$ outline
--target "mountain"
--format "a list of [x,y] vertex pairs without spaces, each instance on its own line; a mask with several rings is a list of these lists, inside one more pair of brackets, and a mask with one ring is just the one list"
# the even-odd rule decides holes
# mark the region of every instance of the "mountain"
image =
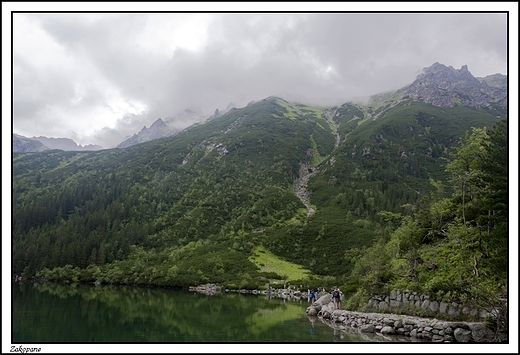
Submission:
[[42,151],[50,149],[39,141],[35,139],[28,138],[17,134],[13,134],[13,152],[22,152],[20,153],[29,152],[37,152]]
[[96,145],[86,145],[84,146],[78,145],[73,140],[66,138],[50,138],[41,136],[39,137],[28,138],[13,133],[13,152],[36,152],[51,149],[57,149],[67,151],[90,151],[104,149],[100,146]]
[[[483,100],[482,92],[469,86],[483,87],[480,80],[473,80],[470,74],[435,64],[410,85],[396,92],[374,97],[369,103],[348,102],[337,107],[316,107],[272,97],[256,101],[193,125],[174,135],[118,149],[89,152],[51,151],[13,154],[13,269],[15,273],[54,279],[75,279],[111,283],[180,286],[214,282],[234,288],[254,288],[272,281],[287,279],[255,263],[249,258],[258,247],[264,247],[277,256],[311,270],[317,280],[344,280],[366,269],[355,263],[371,245],[385,245],[403,221],[418,219],[417,225],[425,225],[430,213],[424,210],[434,197],[447,198],[461,184],[452,183],[446,165],[472,127],[491,127],[497,123],[501,105],[472,105]],[[481,200],[466,201],[464,195],[438,208],[435,221],[452,221],[456,212],[444,212],[464,201],[464,208]],[[468,105],[438,100],[435,85],[441,85],[454,99],[466,94]],[[376,283],[394,280],[383,271],[378,272]],[[430,242],[421,229],[419,241]]]
[[52,138],[41,136],[39,137],[34,137],[32,138],[39,141],[43,144],[50,149],[58,149],[68,151],[84,151],[99,150],[104,148],[102,146],[96,145],[91,144],[83,146],[78,144],[71,139],[67,138]]
[[137,144],[161,138],[166,137],[173,135],[178,132],[178,130],[172,129],[159,117],[148,129],[145,125],[141,130],[141,131],[128,138],[119,144],[116,148],[123,148],[131,146]]
[[[186,109],[164,120],[158,118],[148,129],[145,125],[141,130],[141,131],[126,139],[117,146],[117,148],[123,148],[157,139],[171,136],[180,132],[178,125],[185,127],[187,125],[201,122],[208,118],[206,118],[199,110],[191,109]],[[207,119],[212,119],[222,113],[217,109],[213,115]]]
[[479,80],[472,75],[469,71],[467,65],[463,65],[461,69],[457,70],[450,66],[448,67],[439,63],[435,63],[431,66],[423,69],[423,73],[420,74],[413,83],[396,92],[404,97],[409,97],[413,100],[433,104],[431,105],[442,107],[448,107],[461,106],[473,108],[481,108],[502,113],[507,110],[507,77],[499,74]]

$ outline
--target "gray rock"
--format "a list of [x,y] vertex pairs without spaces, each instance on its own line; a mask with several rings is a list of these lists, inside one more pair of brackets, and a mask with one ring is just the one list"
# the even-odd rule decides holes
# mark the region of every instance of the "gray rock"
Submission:
[[471,341],[472,339],[472,331],[471,331],[467,329],[460,328],[456,328],[454,332],[454,336],[457,342],[466,343]]
[[445,324],[441,323],[438,322],[434,324],[433,327],[435,329],[441,330],[445,329],[444,325]]
[[433,311],[433,312],[437,312],[439,309],[439,303],[436,301],[432,301],[429,306],[429,309]]
[[422,302],[421,307],[422,308],[428,308],[430,305],[430,301],[427,299],[426,299]]
[[450,306],[449,305],[448,313],[447,311],[448,315],[455,316],[459,314],[460,314],[460,312],[456,307]]
[[414,329],[410,331],[410,337],[416,338],[417,336],[417,329]]
[[434,334],[432,338],[433,341],[436,342],[443,342],[444,340],[444,336],[442,336]]
[[380,310],[384,310],[388,308],[388,303],[384,301],[381,301],[378,306],[378,307]]
[[450,325],[451,328],[456,329],[454,328],[470,329],[470,328],[468,324],[463,322],[452,322]]
[[390,326],[393,326],[395,322],[393,319],[385,318],[383,320],[383,324]]
[[307,315],[312,316],[316,316],[318,312],[317,311],[314,307],[309,307],[307,310]]
[[415,325],[416,323],[413,319],[409,318],[404,318],[403,321],[404,324],[409,325]]
[[329,304],[332,300],[332,295],[329,293],[328,293],[324,295],[318,298],[319,299],[315,302],[315,306],[316,304],[325,305]]
[[360,327],[360,331],[364,333],[373,333],[375,329],[374,325],[372,324],[365,324]]
[[472,336],[475,342],[492,342],[494,339],[495,335],[493,331],[485,326],[484,324],[474,324],[472,332]]
[[439,306],[439,311],[442,313],[446,313],[448,308],[448,304],[444,302],[441,302]]
[[433,334],[429,332],[425,331],[423,332],[422,333],[423,338],[427,339],[431,339],[430,340],[433,338]]
[[390,302],[390,306],[393,307],[400,307],[402,304],[402,302],[396,300],[392,300],[391,298]]
[[393,327],[389,326],[386,326],[382,328],[381,331],[382,334],[394,334],[395,332]]

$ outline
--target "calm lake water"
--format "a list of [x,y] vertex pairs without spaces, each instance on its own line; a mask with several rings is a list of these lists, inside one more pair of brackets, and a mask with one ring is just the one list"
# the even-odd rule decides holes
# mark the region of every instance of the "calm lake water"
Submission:
[[[353,335],[342,329],[334,329],[317,318],[311,319],[305,315],[305,309],[309,304],[307,300],[273,298],[269,299],[265,296],[233,293],[219,294],[211,296],[185,291],[132,287],[17,283],[13,287],[12,344],[49,343],[211,343],[237,342],[272,343],[378,342],[390,340],[376,335]],[[405,337],[391,341],[410,341]]]

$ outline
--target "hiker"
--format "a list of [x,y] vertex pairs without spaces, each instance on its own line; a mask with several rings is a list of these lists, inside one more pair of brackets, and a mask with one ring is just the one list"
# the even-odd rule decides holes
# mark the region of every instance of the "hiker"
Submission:
[[310,293],[310,297],[311,305],[313,305],[316,299],[316,296],[314,290],[312,289]]
[[341,292],[340,290],[336,285],[332,293],[333,300],[335,309],[339,309],[340,305],[341,297]]

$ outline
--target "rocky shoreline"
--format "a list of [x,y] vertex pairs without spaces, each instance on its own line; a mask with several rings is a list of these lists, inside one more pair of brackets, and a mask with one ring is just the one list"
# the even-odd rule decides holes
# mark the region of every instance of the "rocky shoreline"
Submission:
[[378,313],[365,313],[334,309],[330,293],[322,296],[312,305],[307,308],[306,313],[308,317],[316,317],[324,319],[332,323],[346,327],[356,331],[361,334],[366,333],[373,333],[384,336],[392,335],[409,337],[420,340],[425,341],[449,343],[488,342],[495,342],[495,333],[491,330],[482,322],[455,322],[401,315]]
[[308,292],[302,292],[298,290],[289,288],[282,288],[278,289],[274,288],[269,288],[265,290],[259,290],[237,289],[238,290],[230,289],[225,289],[215,284],[204,284],[206,285],[192,286],[189,287],[189,291],[191,291],[211,295],[224,292],[229,293],[239,293],[246,294],[265,295],[271,297],[290,298],[308,298]]

